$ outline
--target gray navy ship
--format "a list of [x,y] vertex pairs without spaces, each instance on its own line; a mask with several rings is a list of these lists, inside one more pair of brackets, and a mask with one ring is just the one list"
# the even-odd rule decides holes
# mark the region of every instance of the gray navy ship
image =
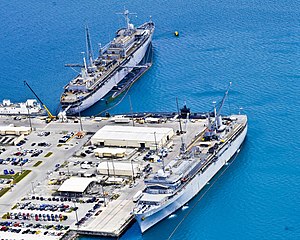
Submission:
[[75,67],[81,67],[81,72],[64,87],[64,91],[61,96],[60,101],[63,111],[67,111],[67,114],[73,115],[90,107],[103,98],[115,87],[135,68],[147,68],[152,65],[140,65],[149,47],[151,47],[153,34],[155,29],[155,25],[151,20],[136,28],[130,21],[129,16],[129,11],[125,10],[123,14],[126,21],[126,27],[118,30],[114,39],[105,46],[100,49],[98,58],[94,59],[93,56],[88,28],[86,26],[87,57],[83,56],[83,65],[75,64],[69,64],[66,66]]
[[232,115],[224,117],[219,115],[228,93],[228,89],[218,110],[214,107],[214,113],[208,114],[202,129],[199,129],[198,137],[187,149],[183,149],[180,155],[165,166],[164,166],[155,173],[145,178],[145,188],[134,210],[135,217],[139,225],[142,233],[144,232],[186,204],[201,191],[211,178],[238,152],[247,134],[247,115]]

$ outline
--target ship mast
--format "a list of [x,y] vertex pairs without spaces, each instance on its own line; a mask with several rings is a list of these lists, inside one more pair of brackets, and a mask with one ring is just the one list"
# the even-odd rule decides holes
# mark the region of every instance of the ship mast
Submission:
[[89,63],[88,65],[91,66],[93,65],[93,52],[91,42],[89,31],[88,25],[85,26],[86,34],[86,44],[87,52],[87,56]]
[[88,76],[88,70],[86,61],[85,54],[84,52],[81,52],[83,56],[84,67],[81,69],[81,75],[83,79],[86,79]]
[[126,23],[127,29],[131,28],[130,27],[130,25],[129,12],[130,11],[126,10],[124,11],[124,15]]
[[116,13],[118,14],[122,14],[124,16],[126,25],[126,33],[128,33],[129,34],[133,29],[134,28],[132,24],[130,24],[130,20],[129,15],[138,15],[135,13],[130,13],[129,10],[125,9],[124,8],[124,12],[120,13]]
[[[66,67],[72,67],[70,68],[76,67],[80,67],[81,69],[81,74],[83,78],[87,78],[88,74],[88,72],[93,71],[95,71],[95,67],[94,62],[93,53],[90,35],[88,26],[87,23],[85,27],[86,37],[86,53],[81,51],[81,53],[83,56],[83,65],[81,64],[65,64]],[[86,55],[84,54],[88,54]]]

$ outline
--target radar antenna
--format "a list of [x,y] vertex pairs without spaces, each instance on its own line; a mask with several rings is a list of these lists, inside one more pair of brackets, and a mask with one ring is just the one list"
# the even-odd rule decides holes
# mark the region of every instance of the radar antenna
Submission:
[[130,31],[131,30],[130,21],[129,15],[137,15],[137,13],[130,13],[129,10],[128,10],[124,8],[124,12],[120,13],[115,13],[118,14],[122,15],[124,16],[126,25],[127,31]]

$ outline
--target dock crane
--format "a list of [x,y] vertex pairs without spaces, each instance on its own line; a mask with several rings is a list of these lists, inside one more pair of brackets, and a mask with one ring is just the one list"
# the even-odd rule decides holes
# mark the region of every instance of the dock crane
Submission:
[[46,111],[48,116],[47,120],[46,118],[46,123],[48,123],[57,118],[55,117],[57,116],[52,115],[52,113],[50,111],[42,101],[37,95],[34,91],[26,81],[24,81],[24,85],[26,85],[31,91],[39,101],[42,105]]

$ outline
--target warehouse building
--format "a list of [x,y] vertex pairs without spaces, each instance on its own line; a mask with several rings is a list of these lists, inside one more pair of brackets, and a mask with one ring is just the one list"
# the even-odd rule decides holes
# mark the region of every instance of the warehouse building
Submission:
[[64,196],[73,197],[81,196],[85,193],[86,193],[88,189],[92,187],[93,183],[97,180],[94,178],[84,178],[76,177],[72,177],[68,179],[60,186],[60,187],[58,190],[59,194]]
[[174,131],[172,128],[154,127],[144,127],[122,126],[114,126],[106,125],[96,132],[96,133],[91,139],[91,143],[98,146],[110,146],[123,147],[146,148],[153,148],[157,147],[159,148],[165,145],[174,135]]
[[125,148],[111,148],[106,147],[102,148],[98,148],[94,150],[94,151],[96,157],[105,158],[103,157],[112,158],[122,158],[126,156],[127,155],[126,150]]
[[130,162],[110,162],[106,161],[100,163],[97,168],[97,173],[102,175],[117,176],[132,176],[136,177],[140,174],[141,170],[140,169],[139,164],[134,163]]
[[12,125],[4,126],[0,126],[0,135],[15,135],[19,136],[25,134],[23,135],[27,135],[30,134],[31,130],[31,129],[32,128],[23,126],[17,127],[16,127],[11,124]]

